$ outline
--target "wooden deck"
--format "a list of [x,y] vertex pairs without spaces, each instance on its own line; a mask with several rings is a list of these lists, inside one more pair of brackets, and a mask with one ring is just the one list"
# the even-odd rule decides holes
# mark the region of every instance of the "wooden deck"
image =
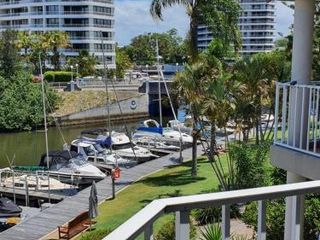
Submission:
[[[62,201],[50,208],[44,210],[38,214],[24,222],[11,228],[8,230],[0,234],[0,239],[12,240],[39,239],[47,235],[52,231],[56,230],[57,226],[62,225],[81,213],[82,212],[88,210],[88,199],[90,192],[90,187],[83,190],[76,195],[69,197],[67,197]],[[179,152],[177,152],[136,166],[129,169],[122,169],[120,180],[116,180],[116,192],[128,185],[138,180],[144,176],[159,170],[167,166],[178,165]],[[110,197],[112,194],[111,178],[107,178],[97,183],[97,188],[99,203]],[[191,149],[187,149],[183,151],[183,158],[186,160],[191,159]],[[198,145],[198,154],[202,154],[202,147]]]

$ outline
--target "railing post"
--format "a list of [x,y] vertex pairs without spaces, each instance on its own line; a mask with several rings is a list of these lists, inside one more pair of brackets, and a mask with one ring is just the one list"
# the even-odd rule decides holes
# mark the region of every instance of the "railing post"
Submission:
[[303,195],[300,195],[296,196],[292,196],[292,226],[291,231],[292,229],[291,236],[291,240],[298,240],[303,239],[303,231],[301,230],[301,226],[303,226],[303,220],[302,216],[304,215],[304,197]]
[[264,201],[258,201],[258,227],[257,236],[257,240],[266,240],[266,202]]
[[147,225],[144,232],[144,240],[153,240],[153,223],[151,223],[147,224]]
[[222,208],[222,222],[221,226],[222,230],[222,240],[229,240],[230,238],[230,205],[223,205]]
[[175,239],[178,240],[189,240],[190,231],[189,220],[189,211],[178,211],[176,212],[175,227]]

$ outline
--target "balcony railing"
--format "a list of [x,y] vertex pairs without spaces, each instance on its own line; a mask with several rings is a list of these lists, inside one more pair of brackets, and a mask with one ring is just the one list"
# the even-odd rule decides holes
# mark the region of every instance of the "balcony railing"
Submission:
[[294,149],[303,152],[317,156],[320,156],[320,99],[320,86],[314,85],[297,85],[286,83],[277,83],[276,88],[275,113],[275,119],[274,144]]
[[267,238],[266,225],[266,202],[272,199],[287,197],[293,198],[292,219],[296,226],[293,231],[291,240],[296,240],[300,239],[300,232],[299,227],[301,214],[300,207],[303,196],[307,194],[320,192],[320,180],[300,183],[290,184],[259,188],[234,191],[205,194],[156,200],[152,202],[103,239],[105,240],[124,239],[132,240],[144,233],[144,240],[151,240],[153,237],[153,224],[161,215],[169,213],[175,213],[176,217],[175,224],[175,228],[176,240],[189,240],[189,214],[191,210],[196,209],[212,207],[218,207],[222,206],[222,220],[221,224],[223,240],[230,239],[230,205],[238,203],[244,203],[254,201],[258,201],[258,224],[257,239],[264,240]]

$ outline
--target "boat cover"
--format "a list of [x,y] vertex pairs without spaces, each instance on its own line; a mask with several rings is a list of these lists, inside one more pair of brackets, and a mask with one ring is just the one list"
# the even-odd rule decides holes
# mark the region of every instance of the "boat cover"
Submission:
[[14,203],[9,199],[5,197],[1,197],[3,198],[0,198],[0,217],[19,217],[21,212],[22,212],[22,209]]
[[[52,161],[50,161],[50,166],[54,161],[55,163],[60,162],[67,162],[71,159],[76,158],[79,154],[75,152],[71,151],[63,150],[65,151],[51,151],[48,153],[50,159],[51,157]],[[41,158],[39,166],[41,167],[45,167],[47,166],[46,157],[46,153],[42,155]]]

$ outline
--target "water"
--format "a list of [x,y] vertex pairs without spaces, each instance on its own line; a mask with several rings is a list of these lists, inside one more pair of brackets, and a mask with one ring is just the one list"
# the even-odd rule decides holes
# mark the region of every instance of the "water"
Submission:
[[[13,162],[14,165],[38,165],[41,155],[45,153],[45,135],[43,130],[37,131],[16,133],[4,134],[0,134],[0,168],[9,167],[9,161]],[[101,125],[92,126],[70,127],[65,127],[61,129],[61,133],[58,128],[54,127],[48,129],[48,135],[49,151],[57,150],[61,150],[64,143],[64,138],[66,143],[70,144],[70,142],[80,136],[80,131],[88,129],[92,129],[106,126],[101,124]],[[125,132],[125,125],[123,124],[119,125],[113,124],[112,127],[113,130]],[[127,124],[130,134],[137,127],[140,121],[135,121],[137,122]]]

